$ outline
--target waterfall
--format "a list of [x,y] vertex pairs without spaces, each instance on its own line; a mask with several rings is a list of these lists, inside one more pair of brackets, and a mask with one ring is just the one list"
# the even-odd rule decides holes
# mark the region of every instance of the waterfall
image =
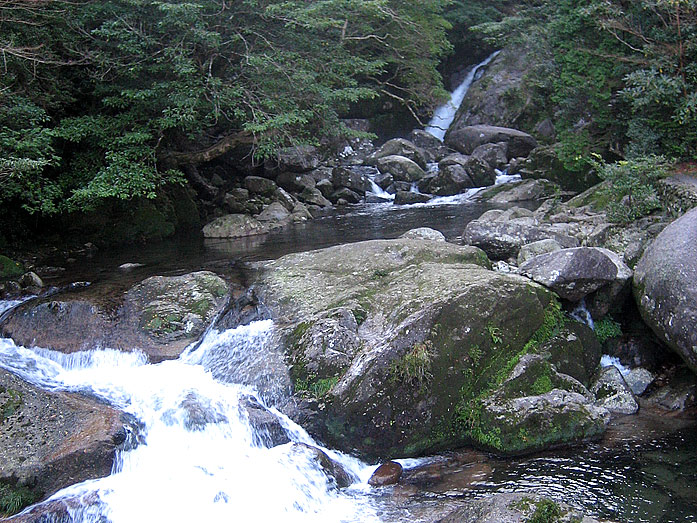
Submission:
[[[274,355],[281,352],[273,343],[273,322],[267,320],[225,331],[210,330],[200,344],[193,346],[178,359],[149,365],[145,356],[137,351],[128,353],[107,349],[80,352],[68,355],[45,349],[29,349],[15,345],[11,339],[0,339],[0,366],[45,389],[87,392],[136,417],[142,425],[138,447],[118,452],[111,476],[71,486],[53,495],[51,500],[66,500],[73,522],[223,521],[379,521],[366,483],[372,468],[351,457],[320,447],[305,431],[271,405],[288,393],[283,378],[274,383]],[[245,403],[249,398],[276,417],[290,442],[274,446],[251,424]],[[313,452],[298,442],[313,445],[341,464],[356,480],[353,486],[337,490],[313,458]],[[263,376],[260,393],[253,376]]]
[[466,76],[462,83],[451,93],[451,98],[449,102],[437,108],[433,116],[425,130],[442,141],[446,132],[452,123],[459,108],[466,94],[480,69],[488,65],[501,51],[496,51],[479,64],[473,67]]

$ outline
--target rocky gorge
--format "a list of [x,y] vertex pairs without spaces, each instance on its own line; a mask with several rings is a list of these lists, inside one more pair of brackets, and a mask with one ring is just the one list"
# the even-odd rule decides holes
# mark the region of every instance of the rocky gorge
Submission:
[[[696,399],[694,317],[697,306],[694,285],[697,212],[676,204],[669,191],[662,193],[665,209],[681,208],[680,217],[662,211],[622,226],[608,219],[609,187],[589,175],[579,178],[560,170],[534,135],[506,126],[517,120],[473,122],[468,113],[477,101],[468,100],[443,143],[421,130],[374,148],[364,142],[347,144],[343,154],[327,160],[312,148],[288,150],[277,161],[215,193],[224,201],[201,234],[212,241],[268,235],[321,217],[327,209],[387,198],[381,205],[437,204],[437,197],[463,196],[460,206],[476,200],[492,207],[447,238],[433,227],[412,229],[395,238],[347,243],[224,268],[138,278],[107,301],[89,285],[47,290],[40,274],[27,273],[8,260],[3,294],[11,303],[0,316],[3,347],[0,376],[3,500],[20,499],[15,508],[44,499],[67,486],[108,475],[118,456],[147,445],[148,432],[125,406],[81,385],[60,390],[51,374],[49,392],[38,388],[31,367],[16,356],[31,348],[68,368],[97,347],[127,354],[140,367],[173,364],[208,349],[208,336],[273,320],[264,342],[254,338],[261,359],[249,362],[237,354],[206,352],[198,362],[219,382],[254,385],[259,396],[247,396],[240,410],[268,449],[293,446],[293,454],[309,455],[333,491],[366,481],[328,448],[374,463],[475,450],[501,459],[593,445],[614,433],[617,421],[641,411],[692,419]],[[547,501],[533,492],[529,497],[499,495],[458,508],[445,503],[431,521],[517,521],[547,510],[559,521],[583,518],[580,508]],[[233,417],[228,410],[207,409],[206,401],[191,392],[160,416],[170,424],[181,423],[191,432],[204,431]],[[427,485],[428,465],[421,463],[386,483]],[[10,520],[37,521],[44,510],[56,514],[67,509],[41,505]],[[468,471],[476,464],[485,478],[491,475],[482,454],[458,464]],[[295,422],[314,438],[312,446],[289,428]],[[621,369],[603,362],[603,354],[619,358]],[[503,172],[521,179],[494,185]],[[254,378],[238,374],[238,366],[254,370]],[[679,184],[691,195],[691,183]]]

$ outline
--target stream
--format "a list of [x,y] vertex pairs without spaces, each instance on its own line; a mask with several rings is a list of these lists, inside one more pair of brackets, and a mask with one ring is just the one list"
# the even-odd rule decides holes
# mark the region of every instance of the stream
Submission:
[[[202,341],[189,347],[178,359],[150,365],[140,352],[122,353],[108,348],[65,355],[48,349],[17,347],[11,339],[0,339],[0,366],[43,388],[79,392],[97,397],[135,417],[141,425],[136,445],[118,453],[111,476],[75,485],[55,494],[52,499],[71,499],[69,513],[74,522],[201,521],[273,521],[362,522],[433,521],[470,500],[497,492],[533,492],[586,509],[588,514],[617,521],[648,522],[697,521],[697,430],[694,425],[643,409],[641,414],[615,420],[604,440],[598,443],[505,461],[467,449],[445,455],[401,461],[411,475],[399,486],[373,490],[366,482],[376,466],[324,447],[273,407],[289,392],[265,381],[263,387],[254,380],[261,361],[281,355],[271,341],[272,322],[268,319],[230,330],[209,329]],[[232,241],[174,240],[136,250],[97,253],[94,257],[77,261],[56,280],[89,280],[94,288],[109,289],[156,274],[173,274],[206,267],[233,274],[240,263],[352,241],[394,237],[416,226],[432,226],[454,240],[467,222],[490,207],[470,201],[449,201],[400,208],[391,204],[365,205],[336,212],[267,237]],[[291,443],[270,447],[268,438],[251,425],[242,404],[250,396],[276,414]],[[319,447],[347,470],[355,481],[349,488],[337,490],[301,443]],[[234,372],[223,383],[214,379],[212,369],[234,359]],[[125,261],[143,263],[143,267],[125,274],[117,269]],[[19,302],[1,302],[0,311],[14,306]]]

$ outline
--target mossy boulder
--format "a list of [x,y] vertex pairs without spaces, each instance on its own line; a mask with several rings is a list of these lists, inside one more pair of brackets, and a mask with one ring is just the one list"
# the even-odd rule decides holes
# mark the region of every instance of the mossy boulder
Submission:
[[[305,398],[307,407],[313,411],[312,430],[332,446],[374,458],[410,456],[479,442],[462,415],[471,402],[486,398],[503,382],[525,354],[534,352],[557,331],[562,322],[560,309],[552,293],[524,278],[491,271],[489,261],[480,249],[426,240],[400,239],[363,242],[287,256],[258,266],[262,270],[256,285],[258,298],[268,307],[286,338],[287,352],[297,397]],[[574,428],[583,424],[582,420],[553,442],[558,443],[586,438],[587,434]],[[538,394],[534,387],[524,394]]]
[[599,183],[600,179],[589,167],[582,170],[573,170],[566,167],[559,157],[557,146],[540,146],[532,150],[519,173],[523,179],[546,179],[556,183],[565,190],[578,192],[583,191]]
[[23,266],[19,263],[3,255],[0,255],[0,279],[5,279],[21,277],[24,272]]
[[137,348],[143,351],[154,361],[176,357],[192,342],[201,336],[227,301],[228,284],[214,273],[201,271],[174,277],[155,276],[138,283],[127,292],[121,304],[104,303],[87,288],[79,292],[69,292],[29,302],[13,310],[1,327],[4,335],[13,338],[19,345],[44,347],[69,353],[101,346],[130,351]]
[[99,402],[76,394],[49,392],[29,384],[4,369],[0,369],[0,517],[5,513],[18,511],[25,506],[48,496],[60,489],[79,482],[109,475],[113,465],[116,451],[126,440],[126,426],[133,430],[133,421],[123,414]]

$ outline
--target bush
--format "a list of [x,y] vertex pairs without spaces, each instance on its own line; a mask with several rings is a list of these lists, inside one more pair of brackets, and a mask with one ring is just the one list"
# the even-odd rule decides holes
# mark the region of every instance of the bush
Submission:
[[649,214],[653,211],[662,208],[655,187],[655,182],[667,174],[668,163],[664,157],[651,155],[634,159],[620,161],[612,164],[605,163],[599,155],[595,155],[591,162],[597,172],[599,177],[610,182],[610,191],[612,198],[607,210],[609,219],[618,223],[625,224]]

